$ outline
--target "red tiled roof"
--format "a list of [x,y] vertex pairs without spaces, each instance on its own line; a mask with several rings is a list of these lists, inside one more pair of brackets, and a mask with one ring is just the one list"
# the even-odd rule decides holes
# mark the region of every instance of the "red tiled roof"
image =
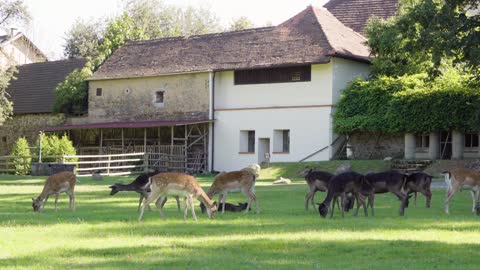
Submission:
[[53,126],[48,127],[44,127],[40,130],[45,131],[73,130],[78,129],[88,129],[111,128],[146,128],[151,127],[174,126],[180,126],[185,125],[198,124],[212,122],[211,120],[184,120],[182,121],[140,121],[118,122],[98,123],[75,125]]
[[346,26],[363,35],[365,35],[364,31],[369,19],[374,16],[379,18],[386,19],[392,17],[398,10],[399,0],[331,0],[324,5],[324,7]]
[[297,15],[278,26],[187,37],[167,38],[145,41],[131,42],[116,51],[99,69],[90,80],[97,80],[153,76],[182,73],[215,71],[319,63],[325,63],[329,61],[331,56],[340,56],[365,61],[369,61],[369,51],[362,36],[346,27],[325,9],[309,6]]

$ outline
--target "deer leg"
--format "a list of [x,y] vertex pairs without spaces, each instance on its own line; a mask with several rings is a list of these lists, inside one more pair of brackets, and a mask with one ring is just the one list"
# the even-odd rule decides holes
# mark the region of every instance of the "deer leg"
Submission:
[[[309,202],[312,197],[312,191],[311,191],[307,193],[305,197],[305,210],[309,210],[308,209]],[[313,204],[313,199],[312,202]]]
[[193,219],[196,221],[197,221],[197,219],[194,208],[193,198],[191,194],[189,194],[188,196],[187,194],[188,201],[190,205],[191,210]]
[[426,197],[426,208],[430,208],[430,204],[432,195],[431,191],[428,189],[424,189],[420,192]]
[[166,199],[166,194],[162,194],[158,200],[156,201],[156,205],[159,210],[160,215],[163,220],[166,220],[166,217],[163,212],[163,207],[165,203]]
[[417,193],[415,190],[414,195],[414,205],[416,208],[417,204]]
[[175,196],[175,197],[177,204],[177,208],[180,213],[181,210],[179,196]]
[[41,206],[41,210],[43,211],[47,202],[50,195],[47,195]]
[[55,197],[54,206],[55,212],[57,212],[57,205],[59,194],[60,193],[55,193]]
[[357,203],[357,207],[354,213],[354,215],[355,217],[359,215],[358,214],[360,206],[360,202],[358,197],[355,193],[355,198]]
[[138,220],[140,222],[142,222],[143,217],[145,208],[148,205],[157,198],[159,194],[157,193],[152,193],[154,192],[150,193],[148,197],[144,200],[141,206],[140,212]]
[[333,216],[335,205],[337,201],[337,196],[335,196],[332,203],[332,210],[330,214],[330,218],[333,218]]
[[221,196],[222,210],[222,214],[224,214],[225,208],[225,206],[227,194],[226,192],[224,193],[222,193]]
[[311,202],[312,208],[315,209],[315,201],[314,199],[316,192],[315,188],[312,192],[311,199],[310,198]]
[[460,188],[459,186],[455,185],[456,186],[452,186],[447,192],[447,196],[445,202],[445,213],[448,214],[449,214],[449,205],[450,201],[453,196]]
[[76,207],[76,201],[75,194],[74,190],[70,190],[70,195],[72,207],[71,206],[72,211],[75,211]]
[[361,198],[359,193],[355,193],[355,196],[357,200],[357,212],[358,214],[358,210],[360,206],[360,202],[361,203],[364,209],[364,212],[365,216],[368,216],[368,211],[365,201],[365,199]]
[[471,190],[471,194],[473,203],[472,210],[473,213],[476,212],[476,194],[474,190]]
[[341,208],[342,218],[344,218],[344,207],[345,203],[344,203],[346,200],[346,193],[342,193],[341,200],[341,205],[337,206],[340,208]]
[[372,216],[374,216],[374,194],[372,194],[368,196],[368,202],[367,207],[368,209],[368,205],[370,205],[371,211]]
[[406,206],[406,205],[408,198],[409,197],[400,191],[393,190],[395,191],[390,191],[392,192],[398,197],[401,202],[399,213],[401,217],[402,215],[403,217]]
[[188,212],[188,203],[189,205],[188,199],[186,196],[184,199],[184,220],[188,219],[187,218]]
[[[253,191],[250,191],[250,198],[251,196],[254,202],[255,202],[256,208],[256,213],[259,214],[260,212],[259,206],[256,196]],[[249,208],[247,208],[246,210],[248,213]]]
[[140,211],[141,205],[144,198],[144,195],[141,193],[140,193],[138,206],[137,211],[138,213]]

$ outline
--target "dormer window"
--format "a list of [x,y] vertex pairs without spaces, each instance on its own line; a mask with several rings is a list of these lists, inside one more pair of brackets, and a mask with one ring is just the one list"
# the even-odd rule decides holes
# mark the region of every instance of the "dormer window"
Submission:
[[157,91],[155,97],[156,97],[155,100],[156,103],[164,103],[164,93],[166,92],[162,91]]

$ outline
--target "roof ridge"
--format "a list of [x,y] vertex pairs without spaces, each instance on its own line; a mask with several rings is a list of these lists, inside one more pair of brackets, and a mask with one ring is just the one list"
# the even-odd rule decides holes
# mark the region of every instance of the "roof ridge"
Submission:
[[319,28],[325,37],[329,46],[330,46],[331,51],[336,51],[336,50],[333,46],[330,40],[328,35],[325,31],[322,25],[322,24],[319,19],[317,12],[318,9],[312,5],[309,5],[307,8],[307,9],[310,8],[314,15],[316,20],[315,20],[319,27]]
[[74,58],[72,59],[62,59],[53,61],[49,61],[37,62],[20,65],[17,65],[17,69],[19,67],[23,67],[36,65],[47,64],[55,64],[61,62],[70,62],[83,61],[87,62],[87,59],[85,58]]
[[272,30],[277,26],[265,26],[267,27],[262,27],[250,28],[241,30],[229,31],[212,33],[196,35],[188,36],[183,36],[167,37],[157,38],[146,40],[142,40],[130,41],[125,45],[142,44],[167,41],[178,40],[183,40],[200,38],[214,36],[218,35],[219,36],[231,35],[232,34],[247,33],[255,31],[261,31]]
[[311,7],[314,13],[316,20],[325,36],[329,45],[336,54],[337,52],[337,48],[335,48],[331,41],[328,33],[326,33],[324,27],[320,21],[319,14],[320,12],[324,13],[321,15],[325,15],[331,17],[334,21],[340,25],[346,30],[350,32],[352,34],[367,42],[367,40],[364,36],[359,33],[348,27],[335,17],[329,10],[324,7],[315,7],[311,5],[310,7]]

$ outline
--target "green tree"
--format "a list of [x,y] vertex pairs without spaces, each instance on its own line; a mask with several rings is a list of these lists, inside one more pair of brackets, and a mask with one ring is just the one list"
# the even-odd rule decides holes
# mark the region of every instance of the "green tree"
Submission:
[[98,52],[102,37],[103,36],[104,26],[102,21],[98,21],[86,22],[82,20],[77,20],[69,31],[67,32],[65,40],[66,42],[64,46],[64,56],[70,59],[75,58],[84,58],[93,59],[97,57]]
[[[64,135],[60,138],[55,134],[48,135],[44,133],[41,134],[42,146],[42,162],[61,162],[61,156],[66,155],[70,156],[72,155],[76,155],[76,150],[73,145],[73,142],[67,137],[69,136]],[[77,159],[69,159],[68,161],[74,161]],[[37,147],[39,147],[38,142],[37,143]]]
[[254,28],[254,23],[247,17],[243,16],[233,20],[230,24],[229,31],[234,31],[247,29]]
[[[25,23],[29,21],[30,16],[22,0],[8,1],[10,0],[2,0],[0,3],[0,28],[7,28],[13,25],[21,23]],[[15,68],[11,68],[7,69],[0,69],[0,126],[5,122],[5,120],[9,119],[13,111],[13,106],[12,102],[8,98],[8,94],[6,90],[9,84],[9,82],[14,76]]]
[[63,113],[73,115],[80,115],[85,113],[87,108],[88,102],[88,82],[86,81],[92,74],[91,67],[87,64],[84,68],[75,70],[67,76],[65,80],[56,87],[55,91],[56,97],[53,109],[54,113]]
[[29,172],[30,168],[31,160],[31,155],[28,142],[27,141],[24,137],[20,137],[15,143],[12,150],[11,155],[15,157],[11,160],[14,164],[15,174],[20,175],[24,175]]

